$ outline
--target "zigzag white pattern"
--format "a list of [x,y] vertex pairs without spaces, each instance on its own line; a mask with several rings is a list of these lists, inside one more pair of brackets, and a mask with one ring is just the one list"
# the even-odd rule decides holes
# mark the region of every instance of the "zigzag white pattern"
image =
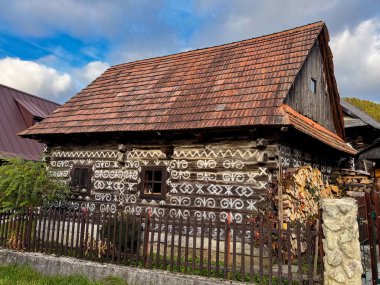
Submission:
[[54,151],[52,154],[53,157],[66,157],[75,158],[73,157],[82,158],[91,158],[89,157],[96,158],[116,158],[118,152],[116,151]]
[[230,150],[220,150],[216,151],[208,149],[206,150],[192,150],[190,151],[186,150],[174,151],[174,157],[178,159],[179,158],[192,158],[203,157],[212,158],[223,157],[221,158],[228,157],[236,157],[245,158],[245,160],[248,156],[249,158],[256,157],[258,154],[258,150],[253,150],[249,149],[243,150],[238,149],[234,151]]

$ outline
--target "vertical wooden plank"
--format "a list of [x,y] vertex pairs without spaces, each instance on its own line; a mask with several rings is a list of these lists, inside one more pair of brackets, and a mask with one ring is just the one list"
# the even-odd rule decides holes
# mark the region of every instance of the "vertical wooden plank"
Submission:
[[241,281],[245,282],[245,244],[246,224],[246,220],[247,219],[243,218],[241,228],[242,228],[241,243]]
[[169,215],[167,214],[165,218],[165,223],[164,238],[164,242],[163,259],[163,269],[166,270],[167,264],[167,251],[168,235],[169,229],[168,231],[169,223]]
[[151,232],[151,237],[149,243],[150,247],[148,257],[148,262],[149,264],[148,266],[151,270],[153,267],[153,262],[154,248],[154,244],[155,226],[155,220],[156,222],[155,216],[151,215]]
[[57,208],[55,208],[53,207],[52,225],[50,228],[51,233],[51,237],[49,241],[49,247],[48,252],[50,253],[54,253],[55,248],[56,234],[56,230],[57,212],[58,212]]
[[[93,215],[92,213],[91,228],[90,245],[90,254],[89,258],[92,260],[94,259],[95,243],[96,238],[95,237],[95,227],[97,219],[97,213],[94,209]],[[97,227],[97,231],[99,230]]]
[[219,277],[220,267],[220,234],[221,230],[220,219],[220,215],[218,215],[216,221],[216,248],[215,252],[216,256],[215,258],[216,262],[215,273],[215,277]]
[[119,215],[119,227],[117,232],[118,236],[118,243],[117,260],[117,264],[120,264],[121,258],[122,248],[122,244],[123,230],[123,226],[124,216],[123,212],[120,212]]
[[288,222],[286,233],[287,253],[288,271],[288,279],[290,284],[292,284],[293,279],[292,276],[292,251],[291,236],[292,234],[290,225]]
[[237,247],[236,249],[237,241],[237,226],[236,219],[233,219],[233,255],[232,254],[233,260],[232,259],[233,264],[232,269],[232,274],[233,280],[236,280],[236,274],[237,276],[236,272],[237,260]]
[[301,226],[299,221],[297,221],[296,226],[296,230],[297,248],[297,256],[298,274],[298,279],[301,284],[302,282],[302,270],[301,247]]
[[269,285],[272,285],[272,281],[273,271],[272,272],[273,266],[273,253],[272,242],[273,226],[272,222],[269,222],[269,225],[267,230],[268,232],[268,242],[267,246],[268,250],[269,260],[268,272],[269,278]]
[[117,248],[116,244],[116,240],[117,234],[116,236],[117,231],[118,219],[117,221],[118,216],[118,212],[116,211],[117,212],[113,213],[112,226],[113,224],[112,241],[112,245],[111,258],[111,262],[114,263],[116,258],[116,248]]
[[204,250],[204,229],[205,225],[204,222],[204,218],[202,215],[201,222],[201,229],[200,246],[200,269],[201,273],[203,270],[203,266],[204,256],[203,258]]
[[144,268],[148,267],[147,266],[147,259],[149,248],[149,236],[150,218],[150,214],[147,210],[146,212],[145,215],[145,219],[144,226],[145,224],[144,231],[144,236],[143,255],[143,260]]
[[174,248],[175,244],[174,243],[176,231],[175,222],[175,216],[172,217],[172,222],[171,241],[170,259],[170,271],[172,272],[174,268]]
[[[379,192],[375,191],[372,191],[372,198],[374,209],[376,214],[375,219],[376,227],[377,231],[376,232],[377,240],[380,241],[380,197]],[[380,245],[378,248],[379,252],[378,253],[378,257],[380,257]]]
[[130,242],[129,231],[129,227],[130,220],[129,213],[126,213],[125,218],[125,231],[124,248],[124,264],[127,264],[128,258],[128,251],[130,248],[128,249],[128,242]]
[[137,245],[137,241],[135,241],[135,234],[137,232],[136,223],[137,219],[136,214],[136,212],[134,212],[133,215],[131,227],[131,252],[130,257],[129,264],[132,264],[133,262],[134,256],[134,252],[135,248],[134,247],[134,243],[136,242]]
[[313,285],[314,284],[313,269],[313,259],[312,244],[311,231],[311,227],[310,223],[307,222],[306,227],[306,233],[307,251],[307,259],[308,271],[309,285]]
[[156,269],[158,269],[160,265],[161,251],[161,235],[162,221],[162,217],[161,215],[159,216],[158,225],[157,239],[156,256]]
[[61,232],[60,249],[59,254],[62,255],[64,254],[64,247],[65,233],[66,235],[68,234],[65,230],[66,222],[67,210],[65,207],[62,211],[62,223]]
[[259,268],[260,284],[264,283],[263,282],[263,270],[264,266],[263,259],[264,241],[264,237],[263,224],[261,220],[259,223]]
[[137,259],[137,265],[138,267],[141,260],[140,250],[141,244],[141,234],[143,218],[143,213],[142,213],[139,215],[138,222],[136,225],[137,235],[136,233],[137,239],[136,247]]
[[111,226],[112,220],[111,213],[107,213],[105,216],[107,228],[107,245],[106,256],[106,260],[108,263],[110,258],[111,244],[111,238],[112,240],[111,231]]
[[279,267],[278,273],[278,277],[281,282],[282,282],[282,275],[283,277],[282,270],[283,261],[282,258],[283,238],[282,233],[282,228],[283,224],[280,224],[277,232],[278,248],[277,253],[278,251],[278,256],[277,261],[278,259],[278,269]]
[[34,247],[34,251],[37,251],[37,253],[40,249],[40,244],[42,229],[42,218],[43,212],[42,208],[39,208],[38,219],[38,229],[36,234],[35,234]]
[[74,228],[75,220],[75,210],[76,209],[73,208],[69,209],[68,225],[67,228],[68,233],[66,239],[66,254],[67,256],[72,255],[73,241]]
[[192,273],[195,274],[196,270],[196,261],[197,241],[197,237],[198,221],[196,217],[194,221],[193,234],[193,244],[192,267]]
[[188,271],[189,262],[188,264],[189,255],[189,240],[190,222],[190,214],[187,218],[186,227],[186,233],[185,250],[185,254],[184,273],[186,274]]
[[83,257],[87,259],[89,259],[90,255],[89,257],[90,252],[89,249],[90,248],[89,243],[89,236],[90,228],[89,230],[90,224],[90,217],[91,213],[90,213],[88,208],[87,207],[85,213],[84,232],[84,236],[82,245],[83,249]]
[[250,282],[253,282],[254,278],[254,251],[255,243],[254,245],[255,235],[255,228],[254,221],[252,220],[249,221],[250,231],[250,262],[249,266],[250,274]]
[[370,193],[365,192],[365,199],[367,211],[367,218],[369,231],[368,238],[370,249],[371,270],[372,278],[372,284],[375,285],[377,284],[378,272],[378,270],[376,258],[376,246],[374,229],[372,213],[372,207]]
[[225,237],[224,256],[224,279],[228,279],[229,274],[230,256],[230,213],[229,213],[227,218],[225,221]]
[[177,271],[180,272],[181,262],[181,258],[182,258],[181,254],[182,250],[182,233],[183,219],[181,215],[179,218],[178,239],[177,250]]
[[1,220],[0,221],[0,228],[1,226],[0,231],[1,229],[0,234],[0,246],[3,246],[4,244],[5,238],[4,233],[5,235],[6,218],[6,213],[4,212],[5,213],[0,213]]
[[62,210],[61,208],[57,208],[57,214],[56,218],[57,220],[56,225],[57,223],[56,229],[55,248],[54,252],[55,254],[59,254],[60,248],[60,235],[61,227],[60,229],[61,224],[62,214]]
[[210,276],[211,274],[211,270],[212,252],[212,237],[213,227],[212,220],[213,219],[209,218],[208,233],[208,254],[207,271],[207,276]]
[[[48,247],[49,246],[45,244],[46,242],[49,243],[50,232],[50,228],[51,212],[51,208],[48,208],[47,211],[46,219],[44,219],[44,228],[43,233],[42,248],[42,252],[46,253],[47,252],[46,250]],[[45,231],[47,231],[46,233],[46,237],[45,235]]]

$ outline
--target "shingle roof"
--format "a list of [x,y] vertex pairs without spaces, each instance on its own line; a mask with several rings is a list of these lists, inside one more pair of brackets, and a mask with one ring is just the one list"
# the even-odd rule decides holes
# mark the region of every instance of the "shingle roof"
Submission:
[[293,83],[307,56],[323,30],[327,30],[323,21],[265,36],[228,44],[166,56],[117,65],[110,68],[41,123],[20,134],[24,136],[35,136],[49,134],[65,134],[107,132],[176,130],[261,125],[276,125],[293,124],[295,120],[289,120],[282,105]]
[[113,66],[66,103],[41,124],[31,128],[22,134],[76,133],[89,132],[165,130],[252,125],[283,124],[283,113],[278,108],[283,102],[296,75],[323,27],[323,21],[305,26],[270,35],[219,46]]
[[29,160],[39,160],[43,150],[43,145],[34,140],[17,136],[17,133],[26,129],[28,125],[23,116],[18,104],[22,104],[23,108],[32,108],[29,111],[31,116],[30,118],[31,122],[33,116],[40,117],[45,114],[45,116],[50,113],[60,105],[47,100],[0,84],[0,158],[18,157],[22,157]]
[[345,127],[354,127],[358,126],[369,125],[376,129],[380,129],[380,123],[358,108],[349,103],[343,99],[340,103],[344,112],[345,112],[350,116],[358,119],[360,120],[345,120]]
[[308,118],[299,113],[290,107],[284,104],[282,107],[287,115],[290,125],[291,125],[298,130],[323,142],[329,145],[334,148],[350,154],[355,154],[358,152],[346,143],[343,139],[334,133],[325,128],[319,124]]

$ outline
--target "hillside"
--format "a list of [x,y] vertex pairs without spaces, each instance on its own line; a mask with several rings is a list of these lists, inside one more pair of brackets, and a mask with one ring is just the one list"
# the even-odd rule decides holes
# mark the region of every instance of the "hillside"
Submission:
[[367,100],[363,100],[358,98],[344,98],[344,100],[363,111],[373,118],[379,122],[380,122],[380,104],[375,103]]

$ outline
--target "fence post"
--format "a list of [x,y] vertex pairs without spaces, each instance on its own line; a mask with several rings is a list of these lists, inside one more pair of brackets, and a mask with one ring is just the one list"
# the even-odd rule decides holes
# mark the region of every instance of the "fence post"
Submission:
[[232,262],[231,255],[231,248],[230,244],[231,240],[231,212],[229,212],[227,216],[227,224],[225,236],[226,248],[225,252],[226,256],[225,260],[226,264],[226,270],[228,273],[224,275],[227,276],[227,279],[230,279],[230,273],[228,269],[231,267],[231,260]]
[[361,284],[361,275],[363,271],[361,262],[358,225],[357,218],[358,207],[356,201],[351,198],[344,198],[340,199],[322,199],[322,207],[323,231],[325,238],[323,241],[323,246],[325,254],[324,259],[324,280],[325,284]]
[[147,260],[149,253],[149,231],[151,216],[151,209],[148,209],[145,222],[144,242],[144,249],[143,247],[144,253],[143,252],[144,258],[144,268],[146,268],[147,264]]

